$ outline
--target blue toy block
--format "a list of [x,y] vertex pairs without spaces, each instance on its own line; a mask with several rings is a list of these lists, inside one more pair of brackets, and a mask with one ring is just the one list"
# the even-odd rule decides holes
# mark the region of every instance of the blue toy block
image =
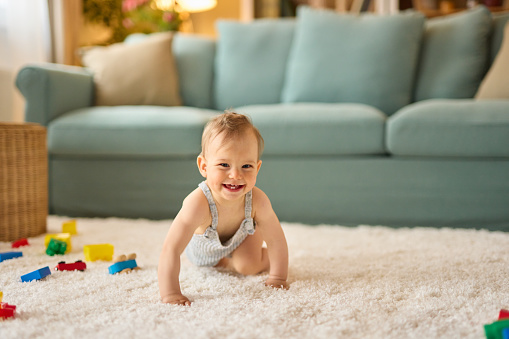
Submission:
[[118,273],[123,270],[128,268],[132,269],[136,267],[137,267],[137,265],[136,260],[128,260],[126,261],[118,262],[108,267],[108,270],[110,274],[114,274]]
[[51,274],[51,269],[47,266],[45,267],[37,270],[27,274],[21,276],[21,281],[24,282],[29,282],[34,280],[38,280],[42,279]]
[[23,256],[22,252],[3,252],[5,253],[0,253],[0,262],[4,261],[5,260],[12,259],[17,257],[21,257]]
[[507,328],[502,331],[502,335],[503,339],[509,339],[509,328]]

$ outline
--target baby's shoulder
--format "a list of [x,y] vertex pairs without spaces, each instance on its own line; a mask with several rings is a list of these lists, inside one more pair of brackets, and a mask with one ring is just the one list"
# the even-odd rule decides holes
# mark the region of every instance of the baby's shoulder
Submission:
[[184,200],[182,206],[182,210],[198,219],[204,218],[205,219],[210,216],[210,211],[208,202],[206,197],[200,188],[197,188],[189,194]]
[[252,197],[253,207],[255,210],[258,209],[271,208],[271,205],[269,197],[259,188],[255,186],[252,190]]

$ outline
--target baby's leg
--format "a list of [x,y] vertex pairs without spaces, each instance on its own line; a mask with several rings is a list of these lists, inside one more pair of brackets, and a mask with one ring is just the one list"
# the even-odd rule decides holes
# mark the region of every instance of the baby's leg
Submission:
[[252,235],[249,235],[237,249],[232,254],[230,264],[233,269],[239,273],[245,275],[252,275],[269,270],[269,261],[267,249],[262,247],[263,239],[260,232],[256,232]]

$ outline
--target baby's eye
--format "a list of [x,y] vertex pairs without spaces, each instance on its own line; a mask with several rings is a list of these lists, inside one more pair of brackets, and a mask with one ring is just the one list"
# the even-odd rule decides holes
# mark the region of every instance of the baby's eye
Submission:
[[224,167],[228,167],[230,166],[226,163],[220,163],[219,166]]
[[253,166],[249,164],[246,164],[241,167],[243,168],[252,168]]

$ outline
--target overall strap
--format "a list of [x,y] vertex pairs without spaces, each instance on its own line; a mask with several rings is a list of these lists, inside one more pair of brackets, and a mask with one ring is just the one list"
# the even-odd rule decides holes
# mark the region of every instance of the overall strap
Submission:
[[252,218],[252,190],[248,192],[245,197],[245,218],[248,219]]
[[211,224],[212,229],[216,230],[217,229],[218,221],[218,213],[217,208],[209,188],[206,183],[207,182],[203,181],[199,185],[207,199],[211,213],[212,219],[212,226]]

